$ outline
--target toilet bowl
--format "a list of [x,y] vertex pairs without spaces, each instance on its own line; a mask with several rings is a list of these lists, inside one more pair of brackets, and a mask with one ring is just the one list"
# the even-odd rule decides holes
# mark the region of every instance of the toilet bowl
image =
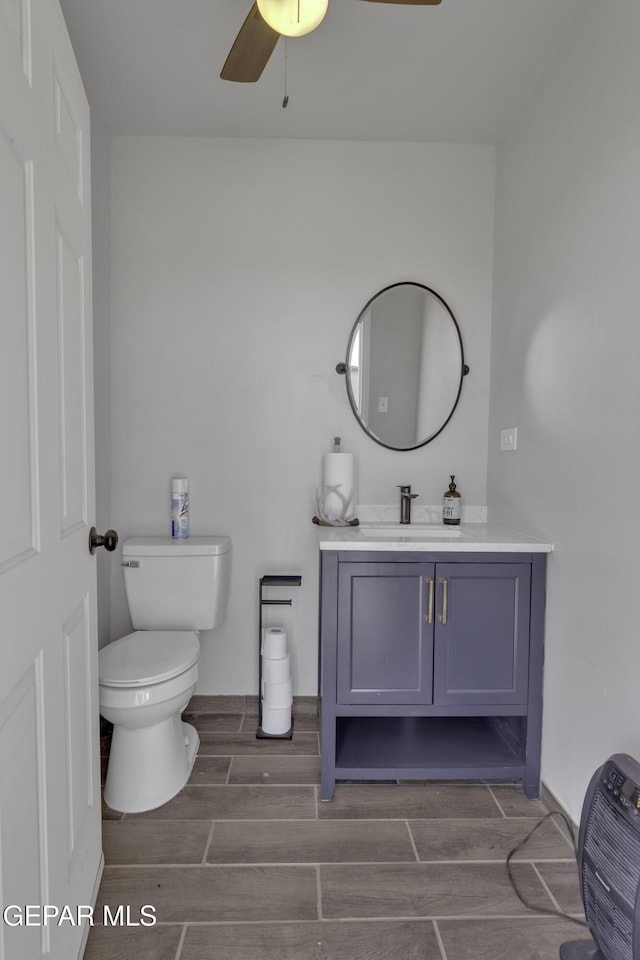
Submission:
[[194,692],[198,677],[199,641],[194,632],[150,632],[137,631],[100,650],[99,702],[101,715],[114,724],[109,762],[104,791],[105,804],[123,812],[140,812],[156,808],[178,793],[189,777],[199,745],[199,736],[194,727],[181,721],[181,714]]
[[106,805],[125,814],[147,811],[163,805],[180,791],[189,778],[200,741],[195,728],[180,718],[196,688],[200,647],[198,631],[216,627],[224,617],[229,577],[230,541],[227,536],[199,537],[177,542],[167,538],[133,538],[122,545],[125,582],[134,631],[99,650],[99,706],[101,715],[114,724],[104,794]]

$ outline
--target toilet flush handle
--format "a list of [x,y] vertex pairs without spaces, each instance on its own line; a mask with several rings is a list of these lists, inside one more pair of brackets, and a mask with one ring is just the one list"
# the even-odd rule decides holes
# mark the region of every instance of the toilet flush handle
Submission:
[[104,546],[105,550],[111,552],[115,550],[118,543],[118,533],[114,530],[107,530],[104,535],[98,535],[95,527],[92,527],[89,534],[89,552],[93,555],[97,547]]

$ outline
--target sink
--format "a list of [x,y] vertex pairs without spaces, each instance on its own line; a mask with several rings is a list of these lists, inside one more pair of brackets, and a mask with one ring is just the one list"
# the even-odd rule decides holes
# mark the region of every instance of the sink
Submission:
[[387,537],[420,539],[424,538],[439,539],[462,537],[463,533],[459,527],[436,524],[422,524],[418,523],[404,524],[397,524],[381,522],[360,525],[359,530],[363,535],[371,537]]

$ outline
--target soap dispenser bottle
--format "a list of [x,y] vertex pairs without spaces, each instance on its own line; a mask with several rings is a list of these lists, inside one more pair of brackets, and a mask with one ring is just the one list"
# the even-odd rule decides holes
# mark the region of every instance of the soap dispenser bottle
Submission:
[[456,525],[460,524],[461,514],[461,505],[462,499],[461,494],[457,491],[455,481],[455,476],[451,474],[451,482],[448,489],[443,496],[443,523],[446,525]]

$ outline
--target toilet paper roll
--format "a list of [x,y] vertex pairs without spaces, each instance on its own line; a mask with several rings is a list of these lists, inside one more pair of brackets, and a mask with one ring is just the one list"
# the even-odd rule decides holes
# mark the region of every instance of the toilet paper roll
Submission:
[[280,708],[273,708],[264,706],[262,713],[262,729],[264,733],[275,735],[282,735],[288,732],[291,727],[291,706]]
[[292,682],[290,679],[286,682],[282,683],[264,683],[264,697],[263,702],[266,707],[277,709],[292,706]]
[[[346,515],[354,513],[354,455],[349,453],[327,453],[324,458],[323,483],[323,510],[325,519],[332,522],[338,519],[344,519]],[[327,487],[338,487],[339,493],[327,491]],[[345,506],[345,501],[349,501],[348,506]]]
[[262,656],[272,659],[281,659],[287,656],[287,633],[280,627],[269,627],[264,630],[262,645]]
[[288,682],[291,678],[290,665],[290,659],[288,655],[282,658],[277,659],[267,657],[263,655],[262,662],[262,676],[265,684],[280,684]]

